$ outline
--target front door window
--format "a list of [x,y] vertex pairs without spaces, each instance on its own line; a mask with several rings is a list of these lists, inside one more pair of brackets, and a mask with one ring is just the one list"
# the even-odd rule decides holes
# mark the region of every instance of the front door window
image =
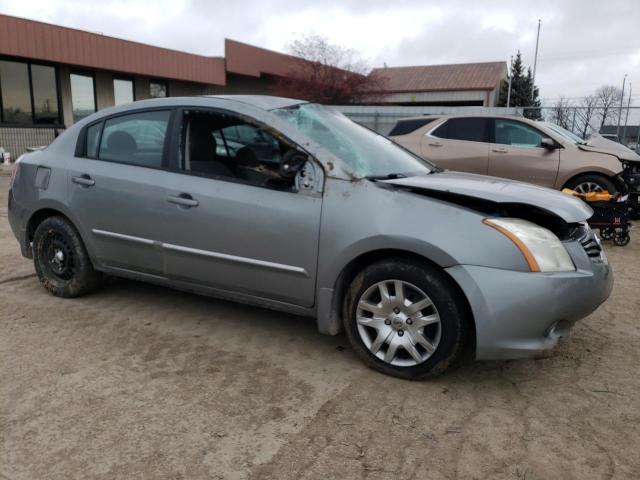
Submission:
[[521,122],[505,119],[496,119],[495,124],[495,144],[511,145],[515,147],[528,148],[542,148],[541,142],[544,136],[541,132],[534,128]]

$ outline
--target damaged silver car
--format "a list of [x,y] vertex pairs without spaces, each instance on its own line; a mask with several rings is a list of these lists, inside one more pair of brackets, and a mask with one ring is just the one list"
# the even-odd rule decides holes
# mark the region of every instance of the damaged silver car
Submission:
[[320,332],[333,335],[345,331],[356,353],[366,364],[385,373],[405,378],[420,378],[444,371],[468,349],[479,359],[503,359],[529,356],[554,346],[576,321],[593,312],[611,293],[613,276],[599,241],[585,221],[593,213],[582,201],[545,188],[496,178],[443,171],[392,142],[356,124],[331,108],[284,98],[257,96],[212,97],[155,99],[104,110],[73,125],[45,149],[22,156],[14,171],[9,198],[9,221],[26,257],[33,258],[37,275],[46,289],[60,297],[76,297],[96,289],[106,273],[316,318]]

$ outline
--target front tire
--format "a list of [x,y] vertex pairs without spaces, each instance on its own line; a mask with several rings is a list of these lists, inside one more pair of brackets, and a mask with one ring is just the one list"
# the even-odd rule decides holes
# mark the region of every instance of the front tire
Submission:
[[58,297],[69,298],[77,297],[90,292],[97,288],[101,282],[101,274],[95,271],[79,234],[70,222],[61,216],[54,216],[46,219],[38,226],[34,234],[33,243],[33,254],[35,270],[40,281],[49,292]]
[[604,176],[595,174],[588,174],[586,175],[581,175],[567,183],[566,187],[574,190],[579,193],[584,194],[592,192],[607,192],[611,194],[618,193],[619,189],[612,180]]
[[423,263],[401,258],[395,258],[372,264],[355,277],[345,298],[343,320],[346,333],[356,353],[368,366],[387,374],[406,379],[420,379],[436,375],[443,372],[458,359],[463,349],[468,327],[466,310],[463,301],[451,281],[442,271]]

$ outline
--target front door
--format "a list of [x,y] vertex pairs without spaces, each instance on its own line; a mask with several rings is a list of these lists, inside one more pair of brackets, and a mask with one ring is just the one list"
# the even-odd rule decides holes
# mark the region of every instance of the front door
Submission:
[[517,180],[552,188],[554,188],[559,166],[560,149],[551,150],[543,147],[541,141],[547,136],[532,126],[516,120],[501,118],[495,118],[494,143],[490,145],[489,166],[489,175]]
[[69,207],[78,217],[78,225],[89,242],[94,258],[100,265],[156,275],[163,275],[163,255],[159,243],[163,235],[166,198],[165,184],[167,172],[161,169],[163,160],[164,144],[171,111],[144,111],[110,118],[90,126],[83,132],[84,147],[68,163]]
[[[167,273],[174,278],[224,290],[243,293],[307,307],[314,303],[322,193],[313,189],[297,188],[294,179],[280,178],[278,170],[282,156],[293,147],[260,127],[234,116],[213,111],[191,111],[183,113],[178,155],[181,159],[177,169],[169,176],[165,209],[167,213],[165,255]],[[272,154],[266,155],[251,143],[251,138],[267,139],[275,147]],[[236,135],[239,125],[245,130],[242,136]],[[248,135],[246,129],[256,129],[255,135]]]

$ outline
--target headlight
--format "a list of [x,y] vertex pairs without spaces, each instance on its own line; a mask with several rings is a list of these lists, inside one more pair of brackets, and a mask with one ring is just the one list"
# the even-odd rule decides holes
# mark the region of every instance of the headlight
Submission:
[[547,229],[528,221],[517,218],[489,218],[482,222],[494,228],[509,238],[522,253],[529,267],[532,272],[549,272],[574,271],[575,267],[567,251],[557,236]]

